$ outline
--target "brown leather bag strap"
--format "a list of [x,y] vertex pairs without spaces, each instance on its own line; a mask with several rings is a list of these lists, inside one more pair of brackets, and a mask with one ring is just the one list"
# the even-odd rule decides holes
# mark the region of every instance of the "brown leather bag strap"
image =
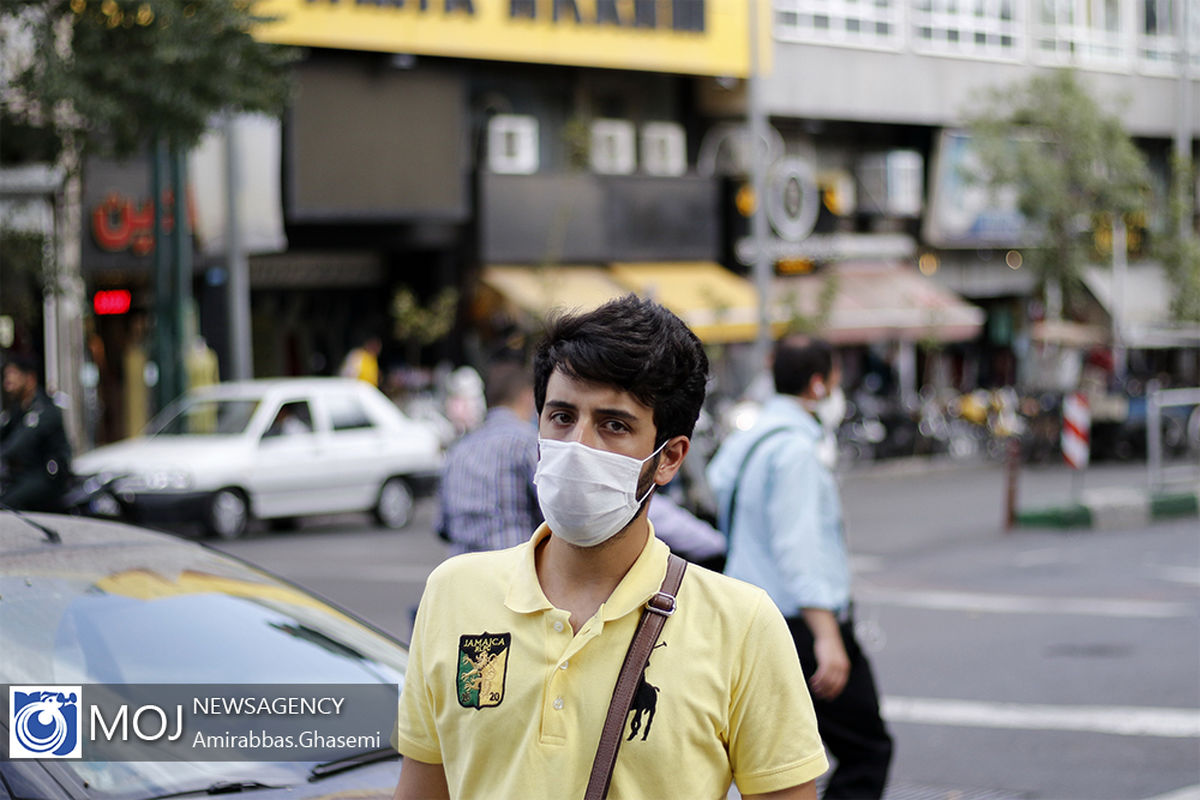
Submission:
[[675,613],[677,595],[688,562],[673,554],[669,554],[666,574],[660,589],[647,603],[619,674],[597,750],[584,800],[602,800],[606,797],[626,721],[642,674],[667,618]]

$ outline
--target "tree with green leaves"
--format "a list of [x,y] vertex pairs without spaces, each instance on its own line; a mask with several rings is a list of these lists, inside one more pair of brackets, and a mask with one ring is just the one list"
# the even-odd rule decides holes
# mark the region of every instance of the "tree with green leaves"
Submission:
[[1171,316],[1178,322],[1200,322],[1200,242],[1191,223],[1193,212],[1192,189],[1195,185],[1195,171],[1189,159],[1177,157],[1172,162],[1172,182],[1168,207],[1166,231],[1157,249],[1169,280],[1174,289],[1171,300]]
[[[289,98],[292,50],[255,41],[251,31],[268,20],[254,14],[252,0],[2,0],[0,10],[0,125],[29,141],[26,153],[51,150],[66,179],[58,262],[45,266],[45,293],[79,297],[83,291],[79,272],[80,174],[85,156],[92,153],[126,158],[147,150],[154,154],[152,196],[161,200],[168,151],[175,185],[185,185],[184,154],[200,140],[216,114],[243,112],[281,113]],[[171,269],[164,237],[156,235],[156,358],[160,365],[159,403],[163,403],[183,388],[183,310],[189,303],[190,248],[183,239],[175,242],[175,267]],[[181,193],[174,216],[183,220]]]
[[434,343],[446,336],[454,328],[459,298],[458,291],[452,287],[443,289],[425,305],[421,304],[414,293],[408,287],[402,287],[394,293],[390,310],[393,323],[393,332],[396,338],[405,343],[407,358],[410,364],[417,364],[421,348]]
[[56,133],[68,147],[126,158],[160,138],[176,149],[185,150],[198,143],[215,113],[226,111],[281,112],[287,101],[290,87],[288,65],[294,57],[291,49],[256,42],[251,31],[267,20],[255,15],[248,0],[6,0],[0,6],[0,46],[9,54],[0,95],[7,117]]
[[1116,116],[1103,109],[1069,69],[1037,74],[1024,83],[988,90],[978,109],[969,114],[967,121],[980,167],[972,177],[995,191],[1016,190],[1017,206],[1033,239],[1024,261],[1037,272],[1045,290],[1049,318],[1061,317],[1061,298],[1074,288],[1086,263],[1095,222],[1144,208],[1150,176],[1144,159]]

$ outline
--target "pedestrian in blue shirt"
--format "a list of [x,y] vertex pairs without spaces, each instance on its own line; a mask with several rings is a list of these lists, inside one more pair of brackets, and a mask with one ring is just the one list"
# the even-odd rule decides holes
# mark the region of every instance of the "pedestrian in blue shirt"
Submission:
[[730,536],[726,574],[764,588],[786,617],[811,689],[821,737],[837,762],[823,797],[865,800],[882,797],[891,760],[892,740],[880,716],[878,694],[871,668],[854,635],[849,564],[838,489],[834,476],[821,457],[822,428],[814,411],[836,386],[840,376],[828,342],[792,334],[776,343],[772,367],[775,389],[752,429],[730,435],[710,462],[706,475],[717,498],[722,527]]
[[538,462],[537,434],[532,374],[521,361],[509,356],[494,358],[485,370],[485,397],[489,409],[482,425],[459,440],[449,451],[443,468],[439,492],[439,533],[451,543],[454,554],[507,548],[526,542],[543,520],[532,479]]

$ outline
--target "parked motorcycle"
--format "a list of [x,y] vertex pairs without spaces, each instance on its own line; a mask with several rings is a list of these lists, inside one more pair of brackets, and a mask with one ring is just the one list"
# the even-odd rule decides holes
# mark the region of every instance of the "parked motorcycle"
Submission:
[[[118,518],[122,516],[123,508],[115,487],[122,476],[114,475],[101,480],[96,477],[81,479],[72,476],[67,487],[59,498],[55,511],[76,516],[89,516],[109,518]],[[0,506],[3,510],[26,511],[31,509],[19,508],[10,509],[6,506]],[[4,485],[4,475],[0,473],[0,486]]]
[[66,513],[78,516],[86,516],[117,519],[123,516],[125,510],[115,487],[124,475],[111,475],[102,479],[98,476],[91,476],[85,479],[75,479],[69,489],[63,495],[63,505]]

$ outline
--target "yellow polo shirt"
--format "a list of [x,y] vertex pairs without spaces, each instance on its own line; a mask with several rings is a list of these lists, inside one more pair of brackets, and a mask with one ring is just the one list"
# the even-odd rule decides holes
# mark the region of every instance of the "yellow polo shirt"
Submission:
[[[554,608],[543,594],[535,572],[534,549],[550,530],[543,524],[528,543],[504,551],[468,554],[445,561],[430,575],[418,613],[402,697],[396,744],[401,753],[423,762],[443,764],[451,796],[462,800],[582,798],[616,679],[645,603],[659,588],[666,571],[667,546],[651,535],[642,553],[606,603],[574,634],[566,611]],[[677,612],[667,620],[628,716],[608,796],[614,800],[678,798],[724,800],[732,778],[743,794],[765,793],[808,782],[826,771],[827,762],[794,644],[781,614],[761,589],[689,564],[679,593]]]

